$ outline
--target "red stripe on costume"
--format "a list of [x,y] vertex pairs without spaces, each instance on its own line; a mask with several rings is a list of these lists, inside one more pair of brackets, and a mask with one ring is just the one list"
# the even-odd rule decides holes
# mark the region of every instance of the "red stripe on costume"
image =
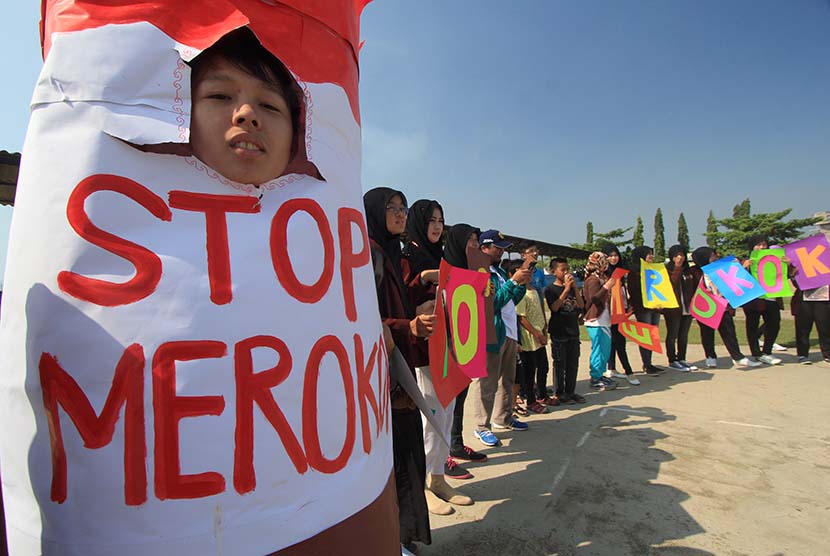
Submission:
[[77,31],[96,28],[109,24],[150,23],[178,42],[202,51],[229,31],[248,24],[265,47],[284,62],[303,82],[332,83],[343,88],[347,94],[355,120],[359,123],[358,88],[359,15],[369,0],[281,0],[202,0],[196,10],[191,3],[180,0],[109,0],[105,4],[88,0],[42,0],[41,38],[44,58],[49,54],[52,33]]

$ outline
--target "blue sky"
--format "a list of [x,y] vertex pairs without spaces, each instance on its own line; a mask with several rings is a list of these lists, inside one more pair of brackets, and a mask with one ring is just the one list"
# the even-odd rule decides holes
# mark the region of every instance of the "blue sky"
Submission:
[[[584,241],[586,221],[591,220],[597,232],[632,225],[639,214],[645,219],[647,243],[653,241],[652,221],[656,208],[663,208],[667,244],[674,243],[678,213],[685,212],[694,246],[702,244],[706,216],[711,208],[719,218],[729,216],[733,205],[750,196],[755,213],[793,208],[793,216],[805,217],[830,206],[830,0],[633,1],[609,0],[495,2],[487,0],[397,2],[378,0],[367,7],[362,21],[361,101],[364,136],[364,189],[380,185],[399,187],[413,200],[433,197],[443,204],[448,222],[464,222],[557,243]],[[0,41],[6,78],[0,92],[3,109],[0,149],[15,151],[22,147],[31,93],[40,65],[37,25],[40,2],[15,2],[5,10]],[[0,245],[5,246],[10,210],[0,211]],[[0,265],[5,260],[5,247],[0,247]]]

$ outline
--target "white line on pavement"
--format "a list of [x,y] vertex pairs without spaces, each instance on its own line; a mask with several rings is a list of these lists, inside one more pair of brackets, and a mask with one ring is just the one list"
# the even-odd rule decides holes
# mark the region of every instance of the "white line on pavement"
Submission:
[[566,471],[570,464],[570,458],[565,461],[563,465],[555,477],[550,489],[551,493],[553,491],[564,476]]
[[642,414],[647,414],[648,412],[640,410],[631,409],[623,408],[609,407],[608,410],[623,412],[627,413]]
[[591,433],[591,431],[589,431],[584,433],[578,442],[576,446],[578,448],[582,447],[587,440]]
[[774,430],[780,430],[779,428],[770,426],[754,424],[737,422],[718,420],[717,423],[747,427]]

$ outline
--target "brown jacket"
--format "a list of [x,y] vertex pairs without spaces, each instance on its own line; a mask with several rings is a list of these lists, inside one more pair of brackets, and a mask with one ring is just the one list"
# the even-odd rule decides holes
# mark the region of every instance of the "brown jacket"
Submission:
[[608,299],[611,292],[603,286],[595,275],[590,275],[585,279],[583,287],[583,296],[585,303],[585,313],[584,317],[585,321],[597,319],[602,312],[608,309]]

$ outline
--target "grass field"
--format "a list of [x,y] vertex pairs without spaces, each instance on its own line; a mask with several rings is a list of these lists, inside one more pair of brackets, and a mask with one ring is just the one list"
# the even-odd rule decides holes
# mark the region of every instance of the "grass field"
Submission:
[[[781,327],[777,338],[776,343],[789,348],[796,349],[794,319],[782,318]],[[746,344],[745,322],[739,313],[735,318],[736,331],[739,343],[742,345]],[[698,323],[693,323],[690,329],[688,342],[691,344],[700,344],[700,332]],[[666,335],[665,320],[661,318],[660,323],[660,333],[661,339],[665,340]],[[580,339],[586,341],[591,342],[584,325],[580,331]],[[810,339],[811,348],[818,346],[818,339],[815,330]],[[723,345],[719,334],[715,334],[716,345]]]

